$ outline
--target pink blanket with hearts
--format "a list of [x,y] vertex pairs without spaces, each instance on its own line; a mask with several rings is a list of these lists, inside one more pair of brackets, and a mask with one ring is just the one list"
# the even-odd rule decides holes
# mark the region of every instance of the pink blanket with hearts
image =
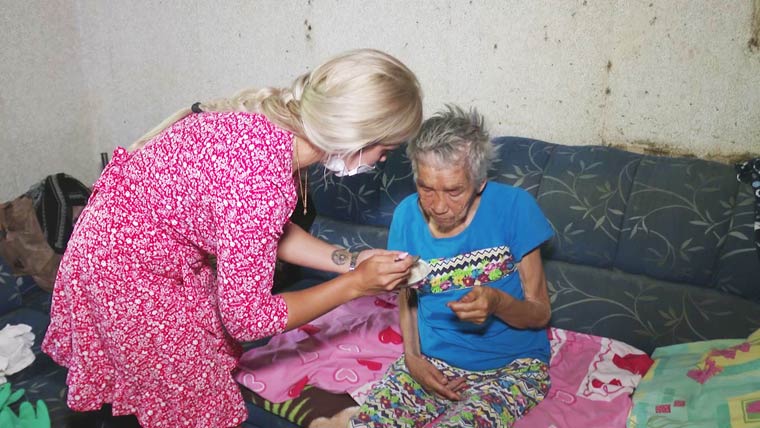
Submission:
[[249,350],[241,357],[235,377],[236,381],[268,400],[277,403],[295,398],[300,394],[305,385],[310,384],[331,392],[352,394],[357,390],[379,379],[389,365],[397,359],[403,351],[400,332],[396,294],[385,294],[380,296],[359,298],[343,305],[302,327],[274,337],[265,346]]
[[[306,384],[311,384],[335,393],[349,393],[361,404],[368,389],[403,352],[395,294],[361,298],[345,304],[301,328],[275,337],[265,346],[247,351],[241,359],[235,380],[272,402],[281,402],[297,397]],[[616,340],[550,327],[549,332],[551,348],[550,374],[552,381],[551,389],[543,401],[516,424],[515,428],[541,427],[556,428],[584,426],[624,427],[632,404],[630,396],[653,362],[644,352]]]
[[524,417],[516,422],[515,428],[545,427],[552,428],[597,427],[624,428],[632,405],[631,395],[653,363],[652,359],[644,352],[622,342],[616,340],[554,328],[550,328],[549,332],[552,358],[549,371],[552,383],[550,390],[544,399]]

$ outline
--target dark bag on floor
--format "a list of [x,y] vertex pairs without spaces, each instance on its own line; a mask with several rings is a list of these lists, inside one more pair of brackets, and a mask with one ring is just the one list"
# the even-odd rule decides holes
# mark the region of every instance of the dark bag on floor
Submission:
[[89,198],[90,190],[77,179],[62,173],[47,177],[23,195],[9,202],[0,203],[0,255],[12,269],[15,275],[29,275],[44,289],[51,291],[54,284],[58,266],[69,239],[78,216]]

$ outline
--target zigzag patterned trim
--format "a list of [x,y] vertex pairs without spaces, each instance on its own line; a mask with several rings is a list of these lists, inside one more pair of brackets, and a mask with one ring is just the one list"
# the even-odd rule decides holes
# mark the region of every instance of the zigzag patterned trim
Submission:
[[473,251],[450,258],[434,259],[429,260],[432,269],[430,273],[418,288],[418,292],[425,293],[437,293],[486,284],[498,280],[513,273],[517,268],[510,250],[508,246],[500,246]]
[[450,258],[434,259],[430,260],[431,268],[430,276],[437,276],[459,269],[463,269],[469,266],[478,265],[483,263],[500,261],[507,256],[511,259],[511,253],[508,247],[503,246],[478,250]]

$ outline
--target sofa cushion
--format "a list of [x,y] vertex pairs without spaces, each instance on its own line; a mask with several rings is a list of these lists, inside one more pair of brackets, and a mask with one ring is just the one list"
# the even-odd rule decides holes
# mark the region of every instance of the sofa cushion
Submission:
[[409,161],[405,156],[403,147],[389,153],[386,162],[376,164],[376,169],[369,173],[348,177],[338,177],[326,171],[320,163],[310,167],[310,187],[311,201],[321,216],[352,223],[389,227],[393,211],[398,203],[406,196],[416,191]]
[[387,241],[388,229],[384,227],[358,224],[353,224],[340,221],[319,215],[315,220],[311,228],[311,233],[320,238],[327,241],[338,244],[352,251],[370,248],[385,248]]
[[522,188],[536,197],[546,167],[553,152],[558,146],[554,144],[532,139],[517,137],[500,137],[492,140],[497,147],[497,154],[493,165],[494,169],[489,176],[491,179]]
[[760,326],[760,305],[733,295],[721,293],[712,289],[653,279],[645,276],[558,261],[545,261],[545,269],[552,308],[552,326],[608,337],[623,341],[650,353],[655,347],[677,343],[719,338],[729,335],[745,336]]
[[1,277],[0,281],[12,278],[21,296],[24,296],[30,293],[36,292],[36,291],[41,289],[31,276],[25,275],[19,276],[12,273],[12,269],[2,257],[0,257],[0,277]]
[[0,315],[6,314],[20,307],[22,303],[21,294],[18,288],[26,282],[25,277],[18,277],[13,274],[10,268],[0,256]]
[[38,287],[36,287],[23,296],[23,307],[35,310],[42,313],[49,314],[52,302],[52,293],[44,290]]
[[679,159],[645,156],[639,164],[625,217],[615,266],[627,272],[645,274],[655,278],[704,286],[711,286],[720,244],[728,232],[732,216],[731,201],[736,195],[738,183],[730,166],[708,161],[693,159]]
[[594,146],[572,148],[561,146],[554,150],[550,160],[546,167],[537,196],[539,204],[555,230],[555,235],[545,253],[549,258],[602,267],[611,267],[614,261],[627,204],[640,156],[613,148]]

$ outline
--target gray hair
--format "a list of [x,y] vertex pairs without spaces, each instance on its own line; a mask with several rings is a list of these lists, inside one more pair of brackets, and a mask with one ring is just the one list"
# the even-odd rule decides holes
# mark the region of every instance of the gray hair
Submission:
[[407,156],[411,161],[415,179],[418,173],[417,168],[420,161],[431,161],[442,166],[446,166],[463,162],[469,166],[468,175],[476,187],[480,185],[485,181],[495,155],[495,148],[485,127],[483,117],[474,109],[470,109],[468,113],[458,106],[448,103],[445,108],[423,122],[420,131],[408,144],[406,150]]

